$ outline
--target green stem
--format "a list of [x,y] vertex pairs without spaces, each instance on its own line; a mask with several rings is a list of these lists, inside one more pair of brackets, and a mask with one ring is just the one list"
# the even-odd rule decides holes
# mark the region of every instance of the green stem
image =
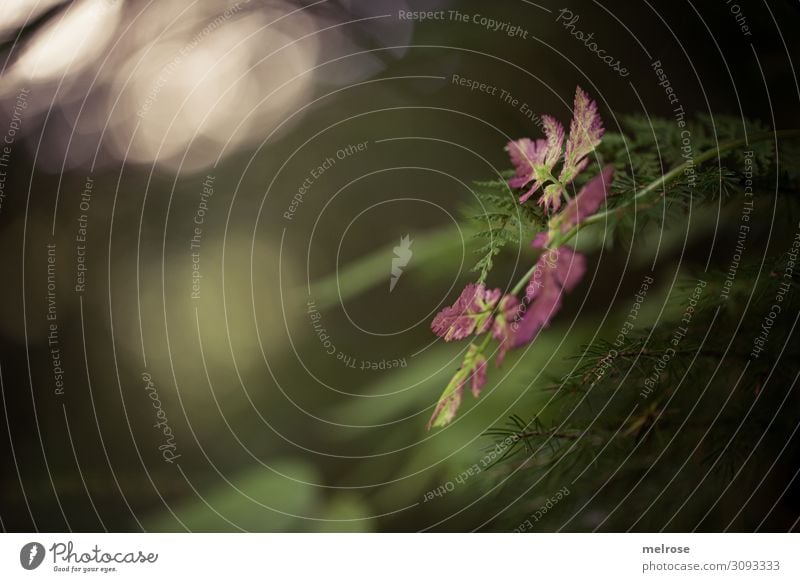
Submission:
[[533,275],[538,264],[534,264],[516,284],[512,289],[511,292],[512,295],[517,295],[526,285],[529,280]]
[[481,343],[478,347],[478,353],[482,353],[484,351],[488,344],[492,336],[491,330],[487,330],[489,331],[485,332],[485,336],[482,342]]
[[[397,243],[393,242],[362,258],[354,260],[332,274],[312,284],[311,293],[320,310],[334,307],[376,285],[383,283],[388,279],[387,258],[393,256],[393,248]],[[462,225],[460,230],[456,227],[449,227],[421,234],[415,238],[413,262],[409,268],[419,268],[449,253],[455,257],[464,250],[464,241],[469,239],[473,233],[468,225]],[[301,295],[307,294],[307,289],[297,289]]]
[[[570,198],[566,186],[551,173],[552,172],[547,172],[547,176],[551,182],[559,186],[561,192],[567,199],[569,202]],[[542,187],[544,188],[544,184]]]

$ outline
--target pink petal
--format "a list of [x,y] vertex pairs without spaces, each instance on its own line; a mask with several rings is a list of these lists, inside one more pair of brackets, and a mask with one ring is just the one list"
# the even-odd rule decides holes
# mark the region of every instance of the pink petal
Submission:
[[495,306],[501,295],[500,289],[486,290],[483,284],[469,283],[454,304],[441,310],[434,318],[431,324],[432,331],[437,335],[447,341],[464,339],[474,332],[479,334],[485,332],[488,328],[491,320],[489,312]]
[[559,253],[555,276],[558,280],[562,288],[567,292],[571,292],[583,278],[586,272],[586,260],[585,256],[574,251],[571,247],[565,245],[556,250]]
[[546,211],[555,212],[560,208],[562,197],[562,189],[560,185],[556,184],[548,184],[538,202],[539,204],[543,206]]
[[549,233],[546,231],[542,232],[539,232],[534,238],[532,242],[532,248],[538,248],[543,249],[548,244],[549,240]]
[[[520,203],[524,203],[541,187],[542,183],[537,180],[527,192],[520,196],[519,201]],[[509,181],[509,185],[511,185],[510,183]]]
[[454,304],[441,310],[435,317],[431,324],[432,331],[446,341],[450,341],[454,339],[462,339],[470,335],[474,331],[475,325],[475,319],[469,316],[471,307],[474,301],[475,296],[478,290],[475,284],[470,283],[464,289],[459,297]]
[[479,396],[481,391],[487,380],[487,361],[485,358],[481,358],[471,373],[471,392],[476,399]]
[[[543,164],[548,150],[547,140],[543,139],[532,140],[528,138],[522,138],[515,141],[510,141],[505,148],[509,155],[516,172],[515,176],[508,180],[508,185],[513,188],[521,188],[535,180],[535,169],[537,165]],[[541,185],[540,181],[536,181],[528,192],[520,198],[520,203],[525,202]]]
[[573,117],[570,126],[570,130],[565,149],[564,164],[561,174],[562,184],[571,181],[585,166],[584,157],[593,151],[600,141],[604,132],[603,124],[598,112],[597,104],[581,88],[577,86],[574,104]]
[[461,403],[465,381],[464,379],[458,386],[448,397],[439,400],[427,425],[428,430],[434,426],[443,426],[450,423],[454,418]]
[[577,196],[568,203],[560,215],[561,219],[559,223],[562,233],[574,226],[581,223],[587,218],[597,212],[607,198],[608,190],[613,179],[614,167],[608,164],[600,173],[586,184],[580,191]]
[[547,142],[547,149],[545,155],[544,163],[550,170],[556,164],[561,156],[565,132],[563,125],[549,115],[542,115],[542,119],[543,127]]
[[532,341],[544,327],[548,326],[551,320],[561,308],[563,294],[572,290],[583,277],[586,271],[586,261],[584,256],[575,252],[568,246],[563,246],[557,249],[544,252],[537,261],[537,268],[526,289],[525,304],[525,313],[515,330],[513,345],[518,347]]
[[522,138],[515,141],[511,141],[507,144],[505,149],[509,154],[511,161],[517,171],[517,175],[521,176],[531,172],[534,164],[543,164],[547,148],[547,141],[543,139],[532,140],[528,138]]
[[516,296],[512,295],[506,295],[500,302],[498,309],[498,314],[494,320],[492,331],[492,337],[500,343],[497,356],[495,362],[498,367],[504,359],[506,353],[513,345],[513,336],[519,314],[520,303]]

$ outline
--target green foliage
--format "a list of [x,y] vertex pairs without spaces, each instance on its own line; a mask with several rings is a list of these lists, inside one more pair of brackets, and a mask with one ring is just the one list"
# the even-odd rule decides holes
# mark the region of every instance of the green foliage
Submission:
[[[737,235],[739,225],[728,223],[714,238],[720,250],[705,269],[669,282],[668,295],[655,322],[619,338],[614,322],[601,329],[599,336],[573,356],[564,375],[536,383],[536,402],[519,406],[506,421],[486,432],[501,453],[491,474],[503,486],[495,504],[506,508],[490,527],[512,531],[536,509],[536,499],[526,502],[532,492],[548,494],[569,484],[583,494],[566,496],[538,527],[542,529],[690,529],[729,519],[731,529],[753,529],[747,513],[747,495],[757,487],[769,487],[770,464],[791,439],[790,431],[800,423],[800,399],[793,389],[797,379],[790,363],[800,359],[800,344],[793,333],[800,304],[797,280],[782,277],[795,258],[785,253],[798,229],[797,191],[800,175],[800,149],[794,140],[772,138],[760,122],[717,116],[697,118],[681,128],[674,119],[624,118],[623,133],[607,133],[597,151],[596,161],[574,185],[573,194],[609,162],[616,167],[608,207],[590,222],[607,233],[606,239],[630,248],[646,229],[684,228],[698,205],[713,205],[722,215],[728,205],[738,217],[746,190],[761,208],[773,208],[775,223],[749,223],[748,251],[737,258],[731,281],[732,242],[723,238]],[[778,300],[782,320],[769,325],[762,352],[755,353],[754,343]],[[512,223],[506,213],[489,222],[504,232],[510,222],[516,231],[508,240],[518,243],[526,224]],[[504,248],[506,242],[485,248],[493,254],[479,262],[482,280],[492,266],[492,258]],[[538,214],[527,219],[534,233],[545,229],[546,218]],[[577,513],[590,516],[588,523],[572,521]],[[758,240],[761,227],[770,241]],[[495,195],[501,191],[502,182],[494,182]],[[531,377],[542,377],[539,370],[530,369]]]
[[[615,177],[607,211],[602,217],[608,244],[630,244],[634,236],[650,228],[664,229],[683,226],[694,208],[703,204],[723,204],[749,187],[757,195],[774,196],[776,171],[783,175],[781,193],[794,196],[800,186],[800,152],[797,141],[785,140],[780,142],[780,159],[776,154],[775,139],[749,139],[754,135],[768,130],[761,122],[725,116],[701,116],[682,127],[673,119],[629,117],[623,117],[623,133],[607,133],[597,151],[597,168],[584,176],[582,184],[596,174],[600,166],[611,162],[615,167]],[[689,166],[686,171],[656,187],[650,196],[643,198],[636,197],[645,187],[659,180],[665,173],[683,164]],[[696,157],[723,147],[723,153],[701,164],[695,162]],[[737,140],[742,140],[742,146],[727,149],[723,146]]]
[[519,204],[516,194],[509,188],[504,178],[492,181],[475,182],[473,189],[474,201],[465,211],[465,218],[471,222],[476,230],[475,237],[485,241],[475,252],[479,257],[472,270],[478,273],[478,282],[484,282],[494,265],[494,259],[509,245],[516,248],[528,241],[533,233],[544,228],[546,220],[539,206]]
[[[720,501],[720,505],[704,509],[719,511],[717,521],[726,517],[725,505],[743,503],[742,494],[753,490],[752,478],[767,474],[776,447],[785,445],[791,428],[800,423],[799,400],[793,389],[796,369],[787,365],[800,359],[800,343],[792,335],[791,324],[800,310],[797,282],[787,286],[783,281],[789,259],[782,255],[769,258],[761,268],[754,265],[742,266],[726,300],[719,297],[727,273],[717,270],[703,275],[702,293],[697,296],[698,278],[685,277],[673,286],[665,304],[667,313],[657,324],[630,334],[622,343],[601,338],[583,347],[564,376],[541,387],[549,405],[527,417],[518,411],[503,425],[487,432],[497,443],[511,443],[504,452],[498,476],[514,475],[502,492],[503,500],[532,489],[550,490],[578,480],[586,496],[603,488],[603,501],[596,499],[592,505],[599,511],[608,511],[627,492],[648,489],[651,494],[633,495],[625,501],[626,513],[607,516],[600,527],[613,529],[702,527],[703,520],[683,508],[686,499],[693,505]],[[753,356],[754,338],[776,302],[780,303],[785,325],[772,324],[762,353]],[[494,526],[511,530],[527,517],[524,505],[514,509]],[[566,502],[553,517],[564,520],[571,510]],[[659,496],[658,488],[669,484],[670,494]],[[753,454],[772,446],[773,454]]]

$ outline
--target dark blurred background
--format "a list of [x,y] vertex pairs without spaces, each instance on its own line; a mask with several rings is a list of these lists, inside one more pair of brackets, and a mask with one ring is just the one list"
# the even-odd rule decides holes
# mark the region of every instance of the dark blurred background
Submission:
[[[478,402],[466,397],[458,422],[439,433],[424,430],[434,402],[458,363],[458,347],[434,341],[428,321],[471,277],[471,240],[453,224],[470,195],[470,181],[491,179],[509,166],[503,147],[510,138],[541,135],[523,105],[567,121],[576,84],[596,96],[608,130],[617,130],[622,114],[671,115],[650,63],[660,59],[688,115],[725,114],[760,119],[767,127],[798,127],[796,2],[741,2],[714,2],[593,2],[345,1],[5,0],[0,15],[0,133],[5,136],[0,214],[2,383],[0,520],[3,530],[90,531],[320,531],[471,530],[504,509],[489,492],[491,477],[478,477],[431,503],[424,496],[480,460],[489,441],[482,434],[523,400],[533,407],[541,395],[512,364]],[[563,327],[554,327],[523,357],[556,362],[597,330],[620,278],[629,292],[639,286],[644,266],[609,253],[590,302],[568,304]],[[665,275],[705,263],[708,240],[700,235],[684,250],[678,243],[660,249],[659,264]],[[557,21],[562,7],[581,17],[576,24],[628,69],[620,77]],[[492,285],[507,286],[528,269],[532,256],[526,248],[503,258]],[[390,293],[392,249],[409,234],[414,256]],[[416,21],[399,15],[402,11],[456,10],[470,18]],[[471,21],[476,14],[521,28],[515,37]],[[457,85],[454,75],[499,88],[495,95]],[[589,510],[568,528],[590,530],[600,521]],[[777,498],[767,492],[755,513],[765,513]],[[689,514],[671,527],[695,523]]]

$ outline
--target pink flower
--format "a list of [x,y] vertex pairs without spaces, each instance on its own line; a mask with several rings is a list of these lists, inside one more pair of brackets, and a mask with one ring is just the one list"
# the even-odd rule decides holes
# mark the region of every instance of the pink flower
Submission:
[[520,308],[524,313],[513,334],[513,346],[517,347],[527,344],[535,338],[542,329],[548,326],[550,321],[561,308],[563,293],[571,291],[584,276],[586,269],[586,258],[568,246],[563,245],[553,250],[546,249],[551,240],[551,234],[555,231],[566,232],[574,226],[581,223],[596,212],[606,200],[608,189],[613,179],[614,167],[609,165],[583,187],[576,197],[569,202],[559,214],[552,218],[550,231],[538,233],[532,243],[532,247],[545,249],[539,259],[526,291],[526,295]]
[[526,289],[526,294],[522,303],[524,314],[514,330],[513,339],[513,347],[519,347],[533,341],[540,331],[547,326],[561,308],[563,294],[572,291],[585,274],[586,268],[586,258],[566,245],[554,250],[546,250],[540,257]]
[[514,341],[514,330],[521,314],[520,303],[517,297],[513,295],[506,295],[500,300],[495,318],[492,327],[492,337],[499,342],[498,354],[496,360],[496,366],[500,365],[504,359],[506,352],[513,347]]
[[[533,182],[529,190],[520,197],[520,203],[524,203],[546,182],[553,179],[552,171],[561,156],[564,134],[564,128],[559,122],[549,115],[543,115],[542,119],[546,139],[539,139],[535,141],[525,138],[510,142],[506,147],[517,174],[507,182],[511,188],[521,188]],[[543,197],[539,199],[539,203],[557,210],[561,199],[547,200]]]
[[600,143],[604,130],[602,120],[598,114],[596,102],[590,98],[586,92],[577,86],[574,102],[573,117],[570,126],[570,130],[565,149],[564,162],[558,181],[563,185],[571,182],[586,166],[588,162],[586,156],[594,150]]
[[536,235],[533,242],[534,248],[545,248],[553,239],[553,235],[559,232],[563,234],[567,232],[573,227],[584,222],[589,217],[596,213],[606,200],[614,174],[614,167],[608,164],[600,173],[583,186],[575,198],[569,201],[562,211],[550,219],[548,231],[541,232]]
[[581,223],[590,216],[596,213],[606,200],[608,191],[614,175],[614,167],[608,164],[600,173],[583,186],[577,196],[570,201],[554,220],[557,224],[562,233]]
[[[570,183],[584,170],[588,163],[588,156],[600,142],[604,131],[602,121],[597,110],[597,104],[581,88],[577,87],[574,101],[573,118],[570,125],[570,132],[563,149],[565,135],[564,128],[557,120],[547,115],[541,116],[545,139],[532,140],[525,138],[509,142],[506,149],[515,168],[515,176],[508,181],[508,185],[513,188],[522,188],[531,184],[530,188],[520,196],[520,202],[525,203],[538,189],[543,188],[543,193],[537,202],[547,210],[557,211],[560,207],[565,188]],[[553,169],[564,154],[561,170],[557,179],[553,175]]]
[[[550,217],[547,231],[537,234],[531,246],[544,250],[534,267],[521,302],[514,294],[501,297],[501,289],[487,290],[483,284],[468,284],[454,304],[438,313],[431,324],[432,330],[446,341],[482,334],[491,329],[491,337],[499,343],[496,365],[500,365],[509,349],[520,347],[533,341],[561,309],[564,294],[573,291],[586,273],[586,258],[569,246],[549,247],[558,244],[558,237],[596,213],[606,200],[608,189],[614,177],[614,166],[606,166],[598,175],[585,184],[576,197],[568,202],[561,212]],[[513,188],[530,187],[519,199],[524,204],[539,188],[544,190],[538,201],[547,211],[555,212],[560,208],[566,185],[572,182],[588,165],[588,156],[600,142],[604,129],[594,101],[578,86],[575,97],[574,113],[565,147],[565,128],[551,116],[542,116],[545,139],[532,140],[525,138],[509,142],[506,147],[516,172],[507,184]],[[483,354],[488,338],[479,347],[471,343],[462,363],[438,400],[427,427],[444,426],[453,420],[461,404],[465,387],[469,384],[476,399],[487,380],[487,359]],[[562,164],[558,179],[553,176],[553,170],[561,159]]]
[[477,346],[470,344],[461,366],[451,380],[441,396],[427,425],[428,431],[432,426],[440,427],[449,424],[454,418],[461,403],[465,386],[469,382],[473,396],[477,398],[486,382],[486,375],[487,361]]
[[500,289],[487,290],[483,284],[476,284],[470,283],[464,289],[459,297],[453,305],[445,308],[436,315],[431,325],[433,332],[447,341],[463,339],[474,333],[481,334],[488,330],[491,323],[491,314],[501,295]]
[[541,185],[541,181],[536,181],[536,169],[544,163],[547,150],[547,140],[543,139],[532,140],[528,138],[522,138],[515,141],[510,141],[505,149],[508,153],[516,171],[516,175],[507,181],[511,188],[521,188],[534,181],[533,185],[529,191],[520,197],[520,202],[526,201]]

